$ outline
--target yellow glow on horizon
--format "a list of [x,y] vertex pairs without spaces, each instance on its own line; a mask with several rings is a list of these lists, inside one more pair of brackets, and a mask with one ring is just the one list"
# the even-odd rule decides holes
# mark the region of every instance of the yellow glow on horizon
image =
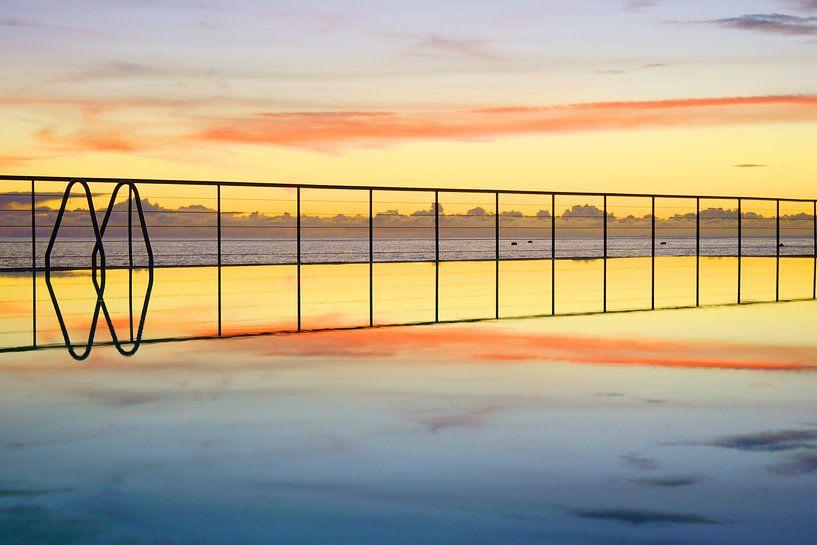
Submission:
[[[815,131],[814,123],[783,123],[746,126],[615,131],[503,138],[487,141],[427,141],[405,142],[386,146],[340,150],[332,154],[299,149],[246,145],[205,145],[190,153],[178,151],[157,154],[89,153],[65,153],[6,166],[2,171],[13,174],[286,182],[450,188],[465,187],[553,191],[715,194],[804,198],[816,198],[817,163],[807,153]],[[142,195],[167,207],[178,205],[178,188],[151,188]],[[189,201],[205,204],[212,199],[212,188],[183,190]],[[752,168],[734,167],[743,164],[766,165]],[[252,199],[252,190],[247,190],[242,198]]]

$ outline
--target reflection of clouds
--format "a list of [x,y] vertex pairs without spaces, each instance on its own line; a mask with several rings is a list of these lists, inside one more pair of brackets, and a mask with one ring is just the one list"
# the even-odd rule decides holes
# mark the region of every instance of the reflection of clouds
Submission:
[[427,432],[435,434],[445,430],[460,428],[477,428],[484,425],[486,417],[502,410],[501,406],[493,405],[488,406],[462,409],[444,409],[423,411],[423,414],[419,415],[419,421]]
[[662,399],[654,398],[648,398],[638,397],[637,399],[644,402],[644,403],[653,404],[662,404],[666,403],[666,400]]
[[[276,367],[287,364],[281,358],[299,358],[298,367],[308,364],[310,358],[357,358],[363,363],[379,363],[381,358],[408,357],[415,363],[444,361],[510,365],[528,362],[559,362],[601,365],[639,365],[657,367],[797,371],[817,371],[817,347],[701,341],[676,341],[603,337],[504,330],[499,328],[448,326],[429,327],[411,326],[356,330],[270,335],[233,341],[214,341],[196,346],[212,356],[204,360],[195,352],[177,349],[178,358],[142,358],[137,362],[140,367],[180,370],[188,368],[270,369],[272,357]],[[0,368],[10,371],[30,371],[64,369],[64,362],[56,360],[30,361],[23,365],[12,360],[0,362]],[[105,357],[105,351],[92,354],[89,366],[98,369],[128,369],[119,358]],[[662,399],[639,397],[644,403],[662,403]]]
[[47,495],[68,493],[76,489],[72,487],[64,487],[60,488],[0,488],[0,498],[20,497],[21,498],[34,498]]
[[694,485],[702,481],[702,477],[689,475],[691,476],[672,476],[641,478],[633,478],[628,480],[633,483],[644,486],[662,488],[675,488]]
[[94,403],[110,408],[125,408],[155,403],[174,402],[185,402],[202,399],[214,401],[222,397],[229,389],[229,383],[216,384],[212,389],[195,389],[135,390],[114,389],[106,387],[77,389],[72,391]]
[[788,455],[782,460],[772,465],[768,466],[768,470],[775,474],[787,476],[793,476],[817,473],[817,453],[813,452],[801,452]]
[[116,430],[115,426],[111,425],[102,431],[91,432],[82,434],[68,435],[47,438],[17,440],[15,441],[8,441],[0,444],[0,448],[13,449],[20,449],[56,445],[80,441],[90,440],[107,437],[113,434]]
[[270,480],[250,483],[245,486],[258,490],[262,493],[286,497],[293,495],[306,495],[315,498],[322,496],[334,500],[347,501],[352,498],[375,502],[389,502],[401,505],[412,503],[427,505],[432,505],[445,502],[446,506],[451,500],[462,500],[465,494],[457,491],[437,488],[417,490],[410,490],[405,486],[390,488],[377,483],[371,484],[352,482],[343,482],[312,480]]
[[718,521],[696,514],[645,510],[622,508],[593,508],[591,509],[571,509],[572,513],[579,518],[599,520],[618,522],[636,526],[651,524],[719,524]]
[[[598,364],[640,365],[674,367],[776,370],[817,370],[816,350],[809,347],[736,344],[706,341],[635,340],[573,335],[558,335],[484,328],[445,327],[441,328],[405,328],[318,333],[306,335],[279,336],[274,340],[267,339],[241,346],[252,347],[269,355],[300,356],[380,357],[432,353],[447,358],[481,362],[500,362],[553,361]],[[657,402],[661,400],[643,398],[647,402]]]
[[790,476],[803,475],[817,473],[817,429],[782,429],[784,430],[768,431],[719,437],[712,440],[703,442],[683,443],[687,445],[710,446],[731,449],[746,452],[771,453],[787,453],[776,462],[767,466],[769,472],[777,475]]
[[[352,441],[337,434],[325,432],[315,432],[289,436],[275,437],[273,444],[266,444],[259,450],[265,458],[274,457],[279,457],[299,459],[309,457],[343,454],[353,450],[354,446]],[[206,445],[200,444],[198,445],[206,448],[213,447],[217,448],[221,446],[224,450],[229,452],[232,438],[209,438]]]
[[618,392],[602,392],[600,393],[594,394],[594,397],[601,398],[618,398],[629,399],[643,402],[649,404],[663,404],[668,402],[665,399],[634,396]]
[[133,391],[105,389],[89,389],[80,393],[92,402],[111,408],[124,408],[163,401],[178,396],[178,392],[165,392]]
[[655,459],[649,458],[634,452],[632,452],[620,456],[621,463],[627,466],[641,470],[654,470],[659,468],[659,464]]
[[769,431],[720,437],[713,440],[695,444],[754,452],[776,452],[806,448],[810,449],[817,448],[817,430],[806,430],[786,429],[788,430]]
[[[448,342],[443,325],[439,335],[420,331],[391,336],[373,332],[337,333],[145,347],[145,352],[128,361],[113,359],[108,366],[77,369],[55,358],[59,372],[19,374],[33,381],[24,389],[6,385],[20,396],[19,410],[9,415],[22,429],[2,435],[5,442],[96,432],[76,426],[94,424],[100,432],[111,421],[129,432],[115,439],[32,451],[6,451],[9,474],[72,475],[71,481],[3,482],[7,490],[78,485],[79,493],[32,499],[3,499],[3,503],[47,501],[134,532],[133,545],[153,545],[151,535],[173,535],[178,543],[220,542],[206,533],[221,521],[240,521],[242,528],[222,530],[232,543],[294,542],[286,535],[313,537],[302,521],[325,532],[348,531],[348,543],[383,543],[372,536],[373,528],[399,528],[406,542],[434,542],[416,528],[452,526],[450,541],[498,543],[522,542],[633,543],[660,536],[642,536],[642,532],[672,532],[679,542],[719,538],[705,533],[727,531],[727,526],[705,526],[737,519],[745,532],[760,532],[763,525],[778,526],[787,520],[809,524],[801,498],[812,491],[808,483],[781,491],[779,509],[760,498],[738,497],[725,509],[718,500],[746,483],[746,470],[723,463],[733,458],[760,459],[749,484],[762,492],[768,481],[795,485],[796,478],[777,477],[808,470],[807,457],[785,457],[798,451],[780,451],[780,468],[771,468],[777,458],[709,448],[682,460],[654,447],[656,440],[686,438],[712,441],[756,428],[737,428],[729,410],[758,397],[745,384],[760,377],[773,382],[776,394],[761,411],[775,417],[786,411],[787,422],[811,421],[808,398],[788,385],[814,382],[812,373],[701,373],[645,368],[609,369],[550,365],[536,361],[508,367],[479,357],[487,343],[506,342],[502,348],[542,354],[555,361],[563,353],[599,360],[603,345],[620,356],[653,349],[646,343],[633,346],[611,340],[527,334],[518,336],[490,332],[483,342],[481,326]],[[702,387],[703,381],[730,374],[729,400],[720,398],[721,389]],[[53,545],[97,544],[93,537],[72,541],[70,537]],[[374,359],[357,355],[369,352],[392,353],[394,358]],[[218,404],[206,403],[206,396],[226,390]],[[41,395],[45,385],[59,388],[54,396]],[[59,405],[56,412],[41,404],[44,397]],[[35,537],[12,545],[48,543]],[[664,397],[673,405],[656,405],[649,401]],[[398,429],[400,434],[381,436],[380,431]],[[322,359],[324,348],[339,357]],[[324,543],[320,537],[300,542]],[[556,353],[547,351],[552,338]],[[316,357],[299,357],[310,350]]]

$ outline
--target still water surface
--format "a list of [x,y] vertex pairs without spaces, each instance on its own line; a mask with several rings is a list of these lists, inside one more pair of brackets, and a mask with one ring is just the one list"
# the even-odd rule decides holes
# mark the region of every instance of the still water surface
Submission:
[[58,350],[0,355],[0,543],[7,545],[355,544],[480,543],[585,544],[813,544],[817,529],[813,511],[817,488],[817,348],[813,335],[817,303],[809,302],[553,318],[145,345],[134,358],[124,359],[109,347],[97,347],[87,362],[78,365]]

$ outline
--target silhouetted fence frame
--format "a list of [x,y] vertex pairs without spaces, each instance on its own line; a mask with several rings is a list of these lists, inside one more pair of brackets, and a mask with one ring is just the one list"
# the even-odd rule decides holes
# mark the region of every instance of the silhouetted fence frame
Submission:
[[[608,213],[608,198],[613,197],[648,199],[650,204],[650,246],[651,278],[650,309],[656,309],[656,199],[676,199],[695,200],[695,307],[701,306],[700,292],[701,278],[701,200],[734,200],[737,204],[737,256],[737,274],[737,298],[734,304],[746,304],[741,297],[743,269],[743,206],[745,202],[766,201],[775,203],[775,233],[776,247],[775,256],[775,301],[780,301],[781,203],[812,204],[813,254],[791,255],[786,257],[811,257],[813,261],[812,299],[817,299],[817,199],[742,196],[633,193],[608,192],[604,193],[466,188],[444,188],[222,181],[202,180],[113,178],[85,178],[54,176],[28,176],[0,175],[0,181],[30,182],[31,204],[31,266],[0,268],[0,272],[30,272],[32,276],[32,340],[30,345],[10,348],[0,348],[0,352],[21,351],[57,347],[61,345],[40,346],[37,342],[37,274],[41,272],[82,270],[86,267],[51,267],[48,261],[44,267],[37,264],[36,201],[36,182],[61,182],[66,184],[64,206],[72,185],[79,183],[87,188],[87,184],[111,184],[117,187],[128,184],[128,266],[108,266],[112,269],[123,268],[129,269],[130,342],[140,344],[220,337],[234,337],[312,331],[476,321],[501,318],[500,293],[500,265],[501,261],[545,260],[541,258],[500,258],[500,196],[511,195],[550,197],[550,218],[551,306],[549,314],[535,314],[528,317],[556,316],[556,263],[558,259],[578,259],[557,256],[557,198],[562,197],[601,198],[603,205],[602,226],[603,298],[601,314],[608,312],[608,260],[628,258],[610,258],[608,250],[608,227],[611,217]],[[132,270],[146,268],[133,265],[133,197],[136,187],[141,186],[214,187],[216,191],[216,208],[217,328],[217,335],[154,339],[140,339],[149,301],[144,302],[138,337],[134,339]],[[296,265],[297,307],[297,329],[293,331],[273,331],[257,333],[222,334],[222,267],[276,265],[285,263],[252,263],[224,264],[222,258],[222,188],[278,188],[295,190],[296,220],[296,261],[285,265]],[[360,190],[368,193],[368,243],[369,317],[367,326],[333,327],[307,330],[302,327],[302,268],[305,264],[302,258],[302,190]],[[374,324],[374,263],[411,263],[431,260],[376,260],[374,253],[374,193],[381,192],[418,192],[434,194],[434,248],[435,284],[433,321],[389,324]],[[440,255],[440,195],[452,193],[493,195],[495,204],[494,217],[495,256],[491,259],[445,260]],[[495,310],[493,318],[440,320],[440,263],[447,261],[495,261]],[[154,265],[151,252],[149,267],[210,268],[212,264],[182,265]],[[313,265],[360,264],[360,260],[307,263]],[[96,342],[100,345],[115,344],[125,356],[136,351],[123,351],[114,333],[114,343]],[[56,236],[57,223],[52,234],[49,252]],[[622,312],[649,310],[645,308],[613,311]],[[72,344],[66,336],[66,343],[73,355]],[[101,250],[99,239],[94,251]]]

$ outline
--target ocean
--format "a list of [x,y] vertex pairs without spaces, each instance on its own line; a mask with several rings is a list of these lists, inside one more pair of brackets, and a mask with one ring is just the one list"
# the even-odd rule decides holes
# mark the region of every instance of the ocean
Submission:
[[[297,262],[297,243],[295,239],[223,239],[221,247],[222,265],[254,265],[293,264]],[[218,244],[216,238],[180,239],[151,239],[156,266],[212,266],[218,263]],[[303,238],[301,244],[301,263],[360,263],[369,261],[369,242],[367,238]],[[435,260],[435,242],[433,238],[375,238],[372,250],[375,262],[422,262]],[[496,258],[496,238],[483,237],[479,238],[440,238],[439,258],[443,261],[471,261],[492,260]],[[552,255],[551,238],[516,238],[502,237],[499,242],[499,256],[501,260],[550,259]],[[94,243],[89,239],[60,239],[54,245],[51,264],[55,267],[88,267]],[[558,237],[556,241],[556,259],[592,259],[604,256],[603,240],[599,238],[575,237]],[[15,238],[0,240],[0,269],[30,268],[32,263],[32,247],[30,239]],[[652,250],[650,237],[609,237],[606,255],[613,258],[650,256]],[[656,238],[655,256],[696,256],[696,239],[692,237]],[[733,257],[738,255],[738,242],[735,237],[725,238],[701,238],[700,255],[712,257]],[[742,240],[742,256],[775,256],[777,243],[774,237],[747,237]],[[789,237],[781,239],[780,256],[814,256],[814,241],[807,237]],[[129,262],[127,240],[105,239],[106,266],[127,266]],[[139,238],[134,241],[134,266],[146,266],[148,256]],[[44,267],[47,241],[38,238],[35,250],[37,266]]]

